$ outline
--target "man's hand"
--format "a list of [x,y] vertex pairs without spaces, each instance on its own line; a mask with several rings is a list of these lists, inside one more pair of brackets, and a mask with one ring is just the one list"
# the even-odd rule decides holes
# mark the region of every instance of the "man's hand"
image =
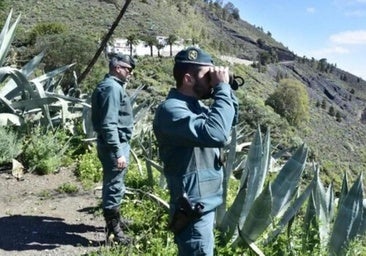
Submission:
[[229,69],[228,67],[218,66],[213,66],[215,67],[211,67],[209,72],[210,78],[210,82],[212,87],[214,87],[220,83],[220,82],[229,83]]
[[122,170],[123,169],[127,167],[127,162],[125,156],[120,156],[122,157],[117,158],[117,168]]

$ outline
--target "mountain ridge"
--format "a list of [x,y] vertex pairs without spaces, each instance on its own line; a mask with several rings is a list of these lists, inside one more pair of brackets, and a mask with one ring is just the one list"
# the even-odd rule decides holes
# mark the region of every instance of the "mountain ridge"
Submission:
[[[366,133],[364,127],[366,120],[366,82],[360,78],[329,63],[325,60],[316,60],[310,57],[298,56],[280,42],[276,41],[271,35],[243,20],[237,20],[231,17],[229,11],[224,15],[224,8],[218,5],[205,3],[201,1],[140,0],[131,2],[124,17],[113,35],[115,37],[127,36],[133,33],[140,36],[149,35],[165,35],[176,34],[182,37],[198,40],[200,45],[217,56],[225,55],[259,64],[261,57],[271,59],[265,65],[253,67],[249,72],[247,82],[248,94],[252,90],[257,90],[257,96],[263,100],[277,87],[279,78],[284,77],[294,78],[302,82],[306,87],[310,97],[311,113],[309,124],[304,128],[298,129],[298,134],[314,151],[315,159],[321,163],[330,180],[336,179],[331,170],[345,171],[347,169],[354,174],[365,167]],[[103,1],[99,0],[79,1],[66,0],[62,1],[25,0],[13,2],[11,6],[15,15],[22,14],[20,25],[20,30],[17,35],[22,40],[35,24],[45,22],[59,22],[67,25],[69,30],[88,35],[96,41],[105,35],[120,10],[115,6],[123,6],[124,1]],[[340,122],[328,113],[330,105],[340,113],[342,118]],[[326,102],[327,108],[323,108],[315,106],[320,102]],[[2,11],[4,17],[7,11],[5,7]]]

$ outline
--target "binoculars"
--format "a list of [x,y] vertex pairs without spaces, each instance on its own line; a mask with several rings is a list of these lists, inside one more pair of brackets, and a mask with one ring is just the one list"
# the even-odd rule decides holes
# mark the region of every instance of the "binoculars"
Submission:
[[238,88],[244,85],[245,81],[243,77],[235,75],[236,74],[230,74],[229,77],[229,83],[233,91],[234,90],[238,90]]
[[[229,85],[231,86],[232,90],[238,90],[238,88],[244,85],[245,81],[243,77],[236,75],[232,73],[230,73],[229,76]],[[209,82],[210,80],[210,75],[208,71],[205,75],[206,78]]]

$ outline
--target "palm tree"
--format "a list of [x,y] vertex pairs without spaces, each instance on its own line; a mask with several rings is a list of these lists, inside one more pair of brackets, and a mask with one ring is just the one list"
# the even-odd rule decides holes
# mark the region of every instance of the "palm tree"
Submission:
[[132,34],[128,36],[127,37],[127,45],[129,46],[130,52],[130,56],[132,56],[133,46],[133,45],[137,45],[138,41],[137,35],[136,34]]
[[172,50],[172,46],[178,39],[178,37],[176,35],[172,34],[171,35],[170,34],[166,40],[166,42],[170,47],[170,55],[172,58],[173,54]]
[[155,45],[158,51],[158,57],[161,57],[160,50],[164,48],[165,46],[165,44],[161,42],[157,42],[157,44]]
[[158,43],[158,41],[156,37],[154,36],[147,36],[145,39],[145,41],[146,45],[150,47],[150,56],[153,57],[153,46],[156,46]]

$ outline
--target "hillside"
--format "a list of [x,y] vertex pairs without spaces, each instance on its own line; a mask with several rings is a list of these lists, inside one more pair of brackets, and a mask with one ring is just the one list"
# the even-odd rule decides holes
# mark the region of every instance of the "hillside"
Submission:
[[[296,78],[306,85],[311,101],[311,120],[306,126],[295,130],[297,135],[310,146],[314,159],[322,164],[324,172],[332,179],[339,180],[339,176],[348,170],[353,174],[358,174],[365,166],[365,153],[366,132],[364,128],[366,121],[366,82],[355,76],[338,68],[334,64],[324,63],[331,68],[326,71],[318,69],[320,60],[313,60],[310,55],[305,58],[296,55],[282,43],[277,41],[259,28],[251,25],[250,21],[238,20],[223,15],[222,8],[199,1],[172,1],[134,0],[130,4],[124,17],[114,33],[114,37],[124,37],[133,33],[140,36],[149,35],[166,35],[175,34],[183,38],[197,40],[199,44],[217,56],[222,55],[228,55],[251,61],[257,61],[260,54],[276,55],[276,61],[267,63],[260,73],[257,68],[247,67],[238,68],[246,80],[245,91],[240,93],[251,93],[263,101],[276,88],[279,76]],[[91,40],[98,42],[108,30],[119,12],[124,1],[90,0],[65,0],[61,1],[45,0],[25,0],[21,1],[11,1],[1,12],[1,17],[6,17],[11,6],[15,15],[22,14],[16,42],[17,47],[27,46],[24,42],[27,35],[35,24],[49,22],[58,22],[66,25],[69,30],[75,33],[88,35]],[[337,121],[333,116],[329,115],[330,105],[342,116],[341,121]],[[325,108],[317,107],[318,102],[326,104]]]

